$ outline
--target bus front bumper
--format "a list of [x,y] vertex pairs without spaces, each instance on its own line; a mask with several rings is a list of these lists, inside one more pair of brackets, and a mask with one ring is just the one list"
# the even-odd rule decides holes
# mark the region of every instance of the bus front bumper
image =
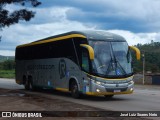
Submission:
[[133,93],[134,89],[134,82],[132,81],[128,83],[111,84],[102,84],[99,82],[92,82],[94,81],[91,82],[92,86],[91,84],[92,88],[91,86],[90,91],[86,91],[86,94],[89,95],[112,95],[125,94],[129,94]]

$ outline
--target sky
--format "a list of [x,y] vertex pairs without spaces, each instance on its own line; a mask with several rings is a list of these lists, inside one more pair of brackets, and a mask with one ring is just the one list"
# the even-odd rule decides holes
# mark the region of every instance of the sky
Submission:
[[[4,28],[0,33],[2,37],[0,44],[0,55],[11,56],[15,56],[15,49],[17,45],[28,43],[40,39],[58,34],[76,30],[104,30],[109,32],[118,34],[124,37],[127,41],[129,45],[135,45],[139,43],[143,44],[148,43],[152,40],[155,42],[160,42],[160,16],[159,12],[160,8],[160,0],[38,0],[42,2],[42,4],[35,8],[29,6],[25,7],[29,9],[36,12],[35,16],[31,21],[27,22],[21,21],[20,23]],[[13,11],[23,7],[19,5],[7,5],[6,9]]]

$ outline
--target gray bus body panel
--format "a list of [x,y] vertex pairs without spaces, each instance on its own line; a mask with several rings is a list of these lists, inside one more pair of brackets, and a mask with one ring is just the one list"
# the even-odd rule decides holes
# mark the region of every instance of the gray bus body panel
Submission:
[[23,76],[29,77],[27,76],[32,76],[33,80],[33,85],[41,87],[56,88],[62,88],[69,89],[69,81],[72,77],[73,78],[76,80],[79,87],[79,90],[82,91],[82,83],[83,85],[82,78],[82,73],[78,66],[73,62],[69,59],[65,58],[51,58],[47,59],[31,60],[24,60],[16,61],[17,66],[16,67],[16,71],[21,71],[16,74],[16,79],[18,82],[16,83],[23,84]]

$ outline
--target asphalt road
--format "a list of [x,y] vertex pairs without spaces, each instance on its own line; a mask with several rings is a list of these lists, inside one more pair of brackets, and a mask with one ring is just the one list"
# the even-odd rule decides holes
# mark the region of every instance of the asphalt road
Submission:
[[[59,92],[55,92],[49,91],[51,92],[46,91],[36,92],[30,92],[30,94],[38,94],[46,97],[59,99],[72,102],[90,106],[99,108],[107,110],[120,111],[160,111],[160,86],[155,86],[143,85],[145,86],[139,85],[135,85],[135,90],[133,94],[127,95],[119,95],[115,96],[110,100],[108,100],[103,97],[86,96],[81,99],[75,99],[71,98],[70,94],[66,93]],[[0,77],[0,88],[11,89],[23,89],[25,88],[21,85],[16,84],[14,80],[12,79],[1,79]]]

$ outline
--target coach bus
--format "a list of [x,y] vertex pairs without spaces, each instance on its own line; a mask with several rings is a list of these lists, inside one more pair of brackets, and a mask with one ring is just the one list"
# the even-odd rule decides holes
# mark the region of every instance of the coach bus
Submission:
[[130,94],[134,91],[133,71],[132,64],[131,49],[135,51],[137,59],[140,59],[140,52],[138,48],[132,46],[128,46],[127,41],[122,37],[118,35],[104,31],[73,31],[70,32],[50,37],[33,42],[26,44],[20,45],[16,47],[16,54],[15,58],[16,62],[16,83],[24,85],[26,90],[33,90],[37,88],[46,88],[58,90],[67,92],[67,91],[71,93],[72,97],[77,98],[82,94],[91,95],[102,95],[110,99],[113,95],[122,94]]

